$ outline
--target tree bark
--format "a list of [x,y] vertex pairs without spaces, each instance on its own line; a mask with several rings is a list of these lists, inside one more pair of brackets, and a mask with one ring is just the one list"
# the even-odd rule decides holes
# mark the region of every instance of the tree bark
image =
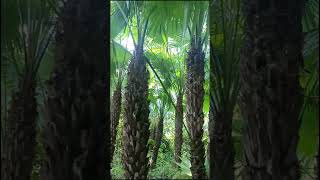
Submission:
[[[183,95],[184,94],[180,93],[177,99],[176,109],[175,116],[175,137],[174,142],[175,148],[174,157],[177,164],[179,164],[181,163],[181,159],[180,159],[182,154],[181,152],[183,141],[183,133],[182,129],[183,127],[183,104],[182,106],[183,99]],[[179,167],[178,165],[177,167]]]
[[119,81],[113,94],[112,100],[111,115],[111,163],[113,159],[113,156],[116,144],[117,128],[118,126],[121,113],[121,102],[122,98],[121,93],[121,81]]
[[38,114],[37,112],[36,91],[35,93],[36,85],[36,80],[24,77],[19,82],[20,86],[18,91],[12,95],[12,100],[8,114],[8,119],[5,119],[7,122],[6,136],[4,138],[4,146],[3,148],[4,152],[1,152],[2,159],[1,172],[1,179],[6,180],[29,180],[31,177],[31,173],[33,165],[33,160],[35,156],[36,134],[36,118]]
[[122,154],[124,169],[124,176],[129,179],[146,179],[147,177],[149,168],[147,155],[148,151],[148,142],[150,133],[149,130],[149,103],[148,98],[148,81],[149,75],[148,71],[146,67],[146,62],[145,57],[142,49],[137,48],[134,56],[129,65],[128,70],[128,83],[126,88],[125,97],[125,106],[123,140],[123,147]]
[[156,129],[155,138],[155,145],[153,149],[152,159],[150,167],[153,168],[155,167],[158,155],[158,154],[161,144],[163,133],[163,128],[164,124],[163,124],[164,119],[163,115],[164,114],[160,115],[159,121]]
[[300,126],[298,118],[302,102],[302,92],[299,82],[299,69],[303,60],[301,51],[303,42],[301,18],[304,5],[304,0],[283,1],[263,0],[244,0],[244,11],[246,27],[245,32],[246,36],[242,55],[240,63],[240,78],[242,87],[240,93],[240,105],[244,121],[245,121],[243,140],[244,146],[244,159],[245,167],[242,178],[246,180],[298,180],[300,176],[298,159],[296,152],[299,136],[299,130]]
[[[229,112],[225,111],[214,113],[212,105],[210,106],[209,117],[209,172],[209,179],[230,180],[234,180],[234,154],[235,154],[233,145],[232,136],[232,116],[233,112]],[[211,97],[211,101],[213,100]]]
[[107,3],[102,0],[68,0],[59,15],[56,36],[56,46],[54,71],[48,83],[48,97],[45,103],[46,116],[43,132],[43,142],[47,158],[41,169],[41,179],[46,180],[89,180],[94,179],[99,180],[111,178],[110,173],[110,156],[109,152],[110,132],[109,95],[108,81],[109,79],[109,60],[106,52],[108,49],[106,41],[106,20],[109,16],[106,10]]
[[234,150],[232,138],[232,112],[219,112],[215,115],[213,125],[213,132],[211,132],[210,140],[212,140],[210,146],[211,152],[210,150],[212,165],[213,165],[212,179],[227,180],[234,180]]
[[156,127],[152,129],[151,130],[150,135],[150,139],[153,140],[155,140],[156,128]]
[[190,133],[191,167],[192,179],[206,179],[206,173],[204,164],[205,162],[205,154],[204,143],[202,142],[204,117],[203,113],[204,91],[203,85],[204,81],[204,54],[201,48],[197,48],[193,41],[186,61],[187,65],[187,80],[186,84],[187,116],[187,120],[188,128]]

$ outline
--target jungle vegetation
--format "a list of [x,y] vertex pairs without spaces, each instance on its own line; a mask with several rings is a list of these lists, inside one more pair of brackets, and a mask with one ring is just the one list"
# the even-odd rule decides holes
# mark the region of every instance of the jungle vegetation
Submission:
[[110,179],[171,179],[250,180],[310,180],[319,178],[319,143],[319,0],[293,0],[289,1],[259,0],[164,1],[150,1],[58,0],[1,0],[1,177],[5,180],[73,180]]

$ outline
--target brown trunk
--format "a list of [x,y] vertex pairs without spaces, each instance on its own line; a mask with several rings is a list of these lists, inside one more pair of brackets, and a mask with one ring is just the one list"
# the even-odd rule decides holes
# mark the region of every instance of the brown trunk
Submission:
[[209,176],[213,179],[226,180],[234,180],[234,150],[232,138],[232,112],[219,112],[212,117],[214,122],[210,125],[214,127],[209,129],[212,131],[209,131],[210,135],[210,140],[213,140],[210,143],[210,152],[211,156],[210,159],[212,167],[212,171]]
[[4,138],[4,146],[3,148],[4,152],[1,152],[2,156],[1,174],[1,179],[6,180],[29,180],[31,176],[32,167],[33,161],[35,155],[36,135],[36,129],[37,105],[35,95],[36,81],[24,79],[20,84],[22,84],[17,92],[12,95],[12,100],[10,108],[8,114],[8,119],[5,119],[7,125],[6,130],[7,132]]
[[134,56],[129,65],[128,70],[128,83],[126,88],[125,97],[124,129],[123,132],[123,146],[122,155],[124,168],[125,172],[124,174],[126,178],[131,179],[146,179],[148,174],[148,169],[149,171],[147,152],[148,154],[148,142],[150,133],[149,130],[149,112],[148,91],[148,80],[149,76],[148,71],[146,67],[146,62],[145,57],[142,49],[137,48]]
[[156,128],[156,127],[152,129],[150,133],[150,138],[151,140],[155,140]]
[[181,158],[180,160],[182,153],[181,155],[181,150],[183,142],[183,133],[182,129],[183,125],[183,104],[182,106],[183,99],[183,95],[182,93],[178,96],[177,100],[175,116],[175,137],[174,141],[175,149],[174,156],[176,163],[180,164],[181,162]]
[[156,128],[155,139],[155,144],[153,150],[152,159],[150,167],[153,168],[155,167],[158,155],[159,150],[161,145],[161,142],[163,134],[163,121],[164,119],[163,114],[161,114],[159,120],[158,124]]
[[187,111],[186,110],[188,127],[190,133],[191,167],[192,179],[206,179],[206,173],[204,164],[205,162],[205,154],[204,143],[202,142],[204,117],[203,113],[204,91],[203,85],[204,81],[204,54],[201,48],[197,47],[195,43],[191,43],[191,48],[188,54],[188,57],[186,61],[187,65],[187,76],[186,89]]
[[242,178],[246,180],[298,180],[300,176],[298,159],[296,153],[299,136],[299,130],[300,126],[298,118],[302,102],[302,90],[299,84],[299,69],[303,60],[301,51],[303,42],[301,20],[304,4],[304,0],[281,1],[265,0],[244,0],[244,12],[246,24],[246,37],[240,64],[240,77],[242,88],[240,92],[240,106],[245,123],[244,132],[244,158],[245,167]]
[[107,4],[102,0],[68,0],[59,17],[56,35],[56,41],[55,64],[54,71],[48,83],[48,97],[45,103],[46,117],[43,132],[43,143],[47,158],[42,167],[40,176],[42,180],[94,180],[110,179],[110,167],[108,142],[106,144],[106,136],[110,143],[109,96],[109,89],[107,85],[109,79],[108,70],[109,63],[106,52],[109,48],[106,45],[104,20],[108,17],[105,10]]
[[111,115],[111,163],[113,159],[113,156],[116,144],[117,128],[118,126],[121,113],[121,99],[122,101],[121,92],[121,81],[119,81],[115,90],[113,94],[112,100]]

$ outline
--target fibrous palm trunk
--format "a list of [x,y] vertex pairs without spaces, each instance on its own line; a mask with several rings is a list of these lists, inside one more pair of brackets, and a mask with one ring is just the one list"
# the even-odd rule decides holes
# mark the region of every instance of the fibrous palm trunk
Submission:
[[110,143],[109,95],[109,91],[107,87],[108,79],[108,60],[106,52],[108,48],[105,40],[105,19],[108,17],[105,8],[107,4],[102,0],[68,0],[61,12],[58,21],[56,36],[56,53],[54,71],[48,83],[48,96],[45,103],[46,116],[43,132],[43,142],[47,158],[41,169],[40,179],[47,180],[94,180],[110,179],[110,172],[109,149],[106,142],[106,136]]
[[36,80],[23,77],[22,81],[20,81],[21,86],[19,90],[12,95],[12,99],[11,106],[8,113],[8,119],[4,119],[7,123],[6,135],[4,139],[4,143],[5,147],[3,147],[4,152],[1,152],[2,156],[1,173],[1,179],[6,180],[28,180],[31,178],[31,174],[33,161],[35,155],[36,135],[36,120],[37,114],[36,91],[35,93],[36,85]]
[[174,144],[175,148],[174,157],[177,164],[180,164],[181,162],[181,152],[183,141],[182,126],[183,128],[183,108],[182,104],[183,100],[183,95],[181,92],[177,98],[176,108],[175,115],[175,133]]
[[124,174],[126,178],[133,179],[147,179],[148,169],[149,171],[147,154],[148,152],[148,141],[150,133],[149,130],[149,122],[148,118],[149,114],[148,89],[148,72],[146,66],[146,62],[145,57],[141,48],[137,48],[134,56],[129,65],[128,70],[128,83],[126,88],[125,97],[125,105],[123,137],[123,146],[122,155],[124,168],[125,172]]
[[244,11],[246,27],[245,31],[246,37],[243,52],[240,63],[240,78],[242,87],[240,93],[240,105],[245,123],[243,139],[244,147],[244,157],[245,167],[242,178],[246,180],[296,180],[300,178],[298,160],[296,152],[299,136],[299,130],[300,126],[298,118],[302,102],[302,92],[299,82],[299,70],[302,60],[302,53],[301,53],[303,41],[301,20],[304,4],[304,0],[283,1],[263,0],[244,0]]
[[212,161],[212,171],[209,176],[213,179],[228,180],[234,180],[234,150],[232,138],[232,112],[219,112],[213,116],[213,124],[211,124],[210,133],[210,161]]
[[205,154],[204,143],[202,142],[204,117],[203,113],[204,91],[203,85],[204,81],[204,54],[201,48],[196,46],[196,44],[192,43],[191,48],[188,54],[188,57],[186,61],[187,65],[187,73],[186,92],[187,108],[186,106],[187,114],[187,120],[188,128],[190,133],[191,167],[192,179],[202,179],[206,178],[205,166],[204,165],[205,160],[204,156]]
[[150,139],[154,141],[155,140],[156,128],[157,127],[153,128],[152,127],[150,134]]
[[150,167],[153,168],[155,167],[158,155],[158,154],[161,144],[163,133],[163,124],[164,119],[163,114],[161,114],[159,120],[156,130],[155,137],[155,144],[153,148],[152,160],[151,163]]
[[121,99],[122,101],[121,92],[121,81],[119,81],[113,94],[112,100],[111,113],[111,152],[111,161],[112,161],[115,148],[116,144],[117,128],[118,126],[121,113]]

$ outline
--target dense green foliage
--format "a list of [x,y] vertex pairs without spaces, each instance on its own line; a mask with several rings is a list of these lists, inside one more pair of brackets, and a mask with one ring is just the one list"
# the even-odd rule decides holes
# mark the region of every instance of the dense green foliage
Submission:
[[[171,101],[168,97],[172,96],[172,101],[176,101],[177,94],[183,86],[186,73],[185,60],[190,42],[190,37],[188,33],[188,13],[192,12],[187,6],[192,6],[192,2],[171,2],[167,3],[161,2],[146,2],[145,7],[152,9],[155,13],[150,13],[150,33],[147,34],[145,52],[155,71],[151,70],[150,65],[149,95],[151,115],[150,118],[151,125],[150,130],[156,125],[157,119],[157,115],[154,104],[158,104],[161,101]],[[318,136],[318,82],[316,66],[319,56],[317,48],[318,46],[318,25],[317,21],[318,15],[317,1],[309,1],[306,6],[306,10],[303,22],[306,36],[304,50],[305,63],[304,70],[300,71],[302,75],[301,82],[306,94],[311,97],[305,99],[305,109],[301,113],[302,123],[300,133],[300,138],[298,152],[302,164],[303,177],[308,177],[313,176],[313,160],[318,148],[316,143]],[[220,3],[220,1],[216,1],[210,4],[210,31],[212,46],[215,52],[214,56],[217,56],[222,67],[231,68],[235,74],[238,66],[234,63],[239,55],[239,42],[235,42],[232,38],[232,33],[236,33],[240,37],[243,30],[241,14],[237,14],[237,9],[241,4],[234,3],[233,5]],[[149,172],[150,178],[191,178],[190,165],[189,159],[190,155],[188,144],[190,140],[184,128],[182,162],[179,171],[176,167],[173,159],[174,147],[174,107],[170,106],[167,110],[164,127],[164,135],[158,157],[156,168]],[[118,42],[113,50],[118,55],[111,61],[115,63],[119,62],[128,62],[132,53],[132,47],[133,43],[130,36],[130,25],[134,26],[135,20],[133,19],[133,24],[127,24],[119,11],[119,5],[125,7],[125,2],[111,2],[111,37],[115,40],[112,42]],[[232,135],[235,148],[236,175],[241,168],[242,148],[241,137],[241,133],[242,122],[240,112],[236,104],[233,117]],[[203,140],[207,149],[208,141],[209,86],[209,63],[206,59],[206,74],[205,89],[206,93],[203,110],[205,114],[204,135]],[[220,94],[216,94],[214,98],[222,97],[225,89],[219,90],[218,82],[226,83],[224,78],[237,78],[236,74],[224,75],[215,74],[212,81],[214,86]],[[119,155],[120,147],[115,154],[112,172],[113,176],[117,178],[123,177],[122,172],[121,161]],[[114,64],[112,70],[124,71],[127,63],[123,63],[121,67]],[[233,16],[240,16],[238,23],[228,18]],[[229,50],[235,48],[234,54],[230,54]],[[149,11],[147,10],[142,15],[148,16]],[[153,9],[155,3],[159,8]],[[206,162],[207,173],[208,171],[208,163]],[[123,8],[127,14],[129,10]],[[214,64],[219,66],[219,61]],[[157,76],[161,77],[161,83]],[[118,134],[119,140],[122,134]],[[186,104],[184,99],[184,109]],[[152,139],[149,144],[153,144]],[[120,140],[116,143],[121,144]],[[131,18],[128,14],[127,18]],[[152,153],[150,149],[150,157]],[[134,37],[136,32],[133,32]]]

